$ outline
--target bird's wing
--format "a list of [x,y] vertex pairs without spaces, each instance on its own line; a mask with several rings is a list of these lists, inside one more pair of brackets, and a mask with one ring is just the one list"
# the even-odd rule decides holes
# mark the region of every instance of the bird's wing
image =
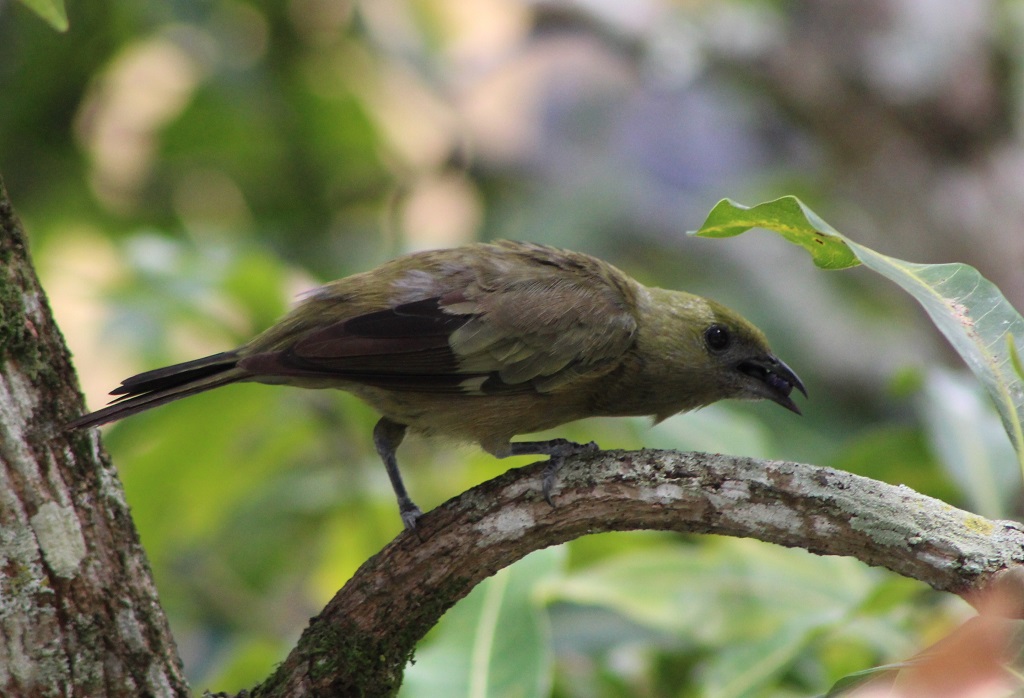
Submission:
[[305,331],[289,346],[244,357],[238,365],[254,374],[332,379],[397,390],[481,394],[511,391],[551,392],[613,365],[631,344],[637,326],[621,284],[610,283],[603,275],[591,275],[578,270],[573,274],[539,262],[509,273],[507,267],[482,267],[444,279],[422,297],[386,308],[364,312],[331,325]]
[[529,385],[541,392],[549,392],[614,363],[632,343],[637,321],[621,291],[598,276],[539,275],[518,279],[496,289],[476,294],[469,292],[470,300],[452,305],[474,310],[467,321],[450,335],[449,344],[463,371],[488,374],[484,387]]

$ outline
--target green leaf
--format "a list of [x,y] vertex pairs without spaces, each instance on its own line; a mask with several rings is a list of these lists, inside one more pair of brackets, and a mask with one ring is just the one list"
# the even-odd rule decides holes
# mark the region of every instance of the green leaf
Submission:
[[1020,490],[1020,472],[1013,467],[1014,455],[1011,446],[1004,437],[997,415],[978,384],[963,373],[934,369],[928,372],[923,388],[921,409],[926,435],[934,453],[967,499],[970,510],[990,518],[1004,518],[1012,516],[1014,503]]
[[757,695],[767,686],[773,685],[773,681],[788,666],[798,659],[805,649],[818,638],[820,630],[820,619],[809,617],[797,617],[776,627],[769,633],[757,633],[741,641],[730,643],[720,649],[714,658],[708,661],[701,676],[702,695],[712,698],[740,698]]
[[56,30],[60,32],[66,31],[69,27],[66,11],[63,0],[20,0],[24,5],[36,13]]
[[872,680],[888,678],[898,675],[900,671],[914,666],[919,663],[918,659],[909,661],[883,665],[849,674],[835,683],[828,692],[818,698],[838,698],[854,689],[862,686]]
[[780,675],[826,631],[842,626],[848,617],[872,597],[878,576],[856,561],[848,558],[814,556],[808,553],[742,540],[713,540],[697,546],[664,545],[626,552],[572,573],[546,587],[543,593],[553,600],[606,608],[652,629],[677,634],[708,649],[699,677],[701,695],[725,698],[744,696]]
[[817,266],[827,269],[842,269],[855,266],[860,263],[844,237],[795,197],[789,196],[750,207],[746,207],[726,199],[719,202],[712,210],[699,230],[692,233],[702,237],[720,238],[736,236],[753,228],[762,228],[774,230],[791,242],[805,248]]
[[[701,546],[653,545],[642,550],[625,552],[578,571],[545,587],[545,594],[553,599],[607,607],[652,628],[693,633],[707,641],[717,642],[734,631],[742,633],[749,630],[751,612],[782,621],[797,615],[831,617],[845,607],[863,602],[874,586],[875,576],[854,560],[836,557],[817,557],[803,551],[795,551],[744,540],[717,540]],[[727,617],[739,610],[735,628]],[[644,588],[644,594],[635,593],[638,588]]]
[[1020,355],[1016,347],[1016,338],[1011,334],[1007,333],[1007,347],[1013,368],[1019,378],[1024,379],[1024,364],[1021,360]]
[[1012,355],[1008,348],[1014,337],[1024,337],[1024,320],[997,288],[972,267],[964,264],[917,264],[886,256],[854,242],[834,229],[795,197],[788,196],[749,208],[724,199],[716,205],[701,228],[691,234],[707,237],[732,237],[755,227],[770,229],[808,250],[819,267],[831,269],[846,268],[861,263],[898,284],[918,301],[982,383],[995,402],[1004,426],[1016,451],[1019,464],[1024,469],[1024,388],[1014,368]]
[[535,590],[540,582],[560,573],[566,558],[564,545],[535,552],[482,583],[446,614],[406,671],[400,694],[401,698],[432,698],[436,696],[465,696],[469,698],[545,698],[550,694],[553,655],[547,618],[536,597]]

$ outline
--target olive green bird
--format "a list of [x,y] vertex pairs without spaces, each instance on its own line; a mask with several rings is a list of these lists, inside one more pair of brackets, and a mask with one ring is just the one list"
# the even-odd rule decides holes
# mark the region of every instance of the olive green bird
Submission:
[[565,456],[598,448],[562,440],[512,442],[514,436],[544,430],[587,417],[652,415],[657,421],[725,399],[767,399],[800,414],[790,395],[794,387],[807,395],[799,376],[772,354],[763,333],[735,312],[711,300],[684,292],[646,287],[612,265],[588,255],[536,244],[505,241],[405,255],[373,270],[329,283],[310,293],[282,320],[238,349],[128,377],[110,394],[118,396],[109,406],[72,421],[69,428],[97,426],[188,396],[239,381],[347,390],[382,414],[374,430],[374,444],[387,469],[405,526],[412,530],[421,513],[404,488],[395,453],[408,430],[476,443],[496,457],[535,454],[551,456],[542,482],[548,502],[556,471]]

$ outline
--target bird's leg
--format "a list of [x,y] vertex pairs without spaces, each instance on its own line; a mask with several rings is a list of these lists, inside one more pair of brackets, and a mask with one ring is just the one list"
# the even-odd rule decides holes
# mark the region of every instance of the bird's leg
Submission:
[[416,529],[416,521],[422,514],[421,510],[416,506],[409,496],[402,480],[396,457],[396,450],[403,440],[407,429],[406,425],[397,423],[382,417],[375,426],[373,433],[374,444],[378,453],[384,464],[398,502],[401,518],[406,529],[412,531]]
[[592,453],[598,450],[598,446],[594,441],[587,444],[581,444],[564,439],[555,439],[547,441],[523,442],[510,442],[502,452],[494,454],[500,457],[516,455],[549,455],[550,459],[542,474],[542,492],[545,500],[551,507],[555,506],[551,497],[551,491],[554,485],[556,475],[566,457],[579,454]]

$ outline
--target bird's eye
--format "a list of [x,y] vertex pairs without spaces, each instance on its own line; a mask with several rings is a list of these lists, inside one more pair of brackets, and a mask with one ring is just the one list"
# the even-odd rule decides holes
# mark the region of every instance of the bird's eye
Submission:
[[705,331],[704,335],[705,341],[709,349],[715,352],[719,352],[724,350],[731,344],[731,336],[729,331],[725,326],[718,324],[713,324]]

